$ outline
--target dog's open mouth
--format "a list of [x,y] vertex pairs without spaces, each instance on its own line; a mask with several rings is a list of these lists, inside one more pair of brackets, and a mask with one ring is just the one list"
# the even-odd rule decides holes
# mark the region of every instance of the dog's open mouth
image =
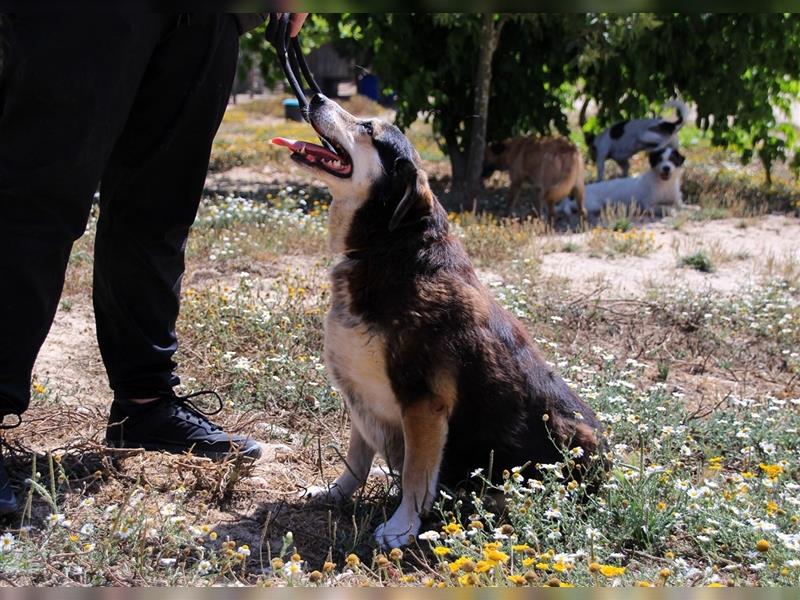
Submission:
[[272,144],[289,148],[292,152],[291,158],[297,162],[311,167],[320,169],[337,177],[346,178],[351,176],[353,168],[350,156],[342,147],[326,137],[326,141],[334,148],[334,152],[320,145],[309,142],[289,139],[281,137],[276,137],[271,139]]
[[670,179],[671,173],[667,173],[663,172],[660,175],[661,179],[665,181],[667,181]]

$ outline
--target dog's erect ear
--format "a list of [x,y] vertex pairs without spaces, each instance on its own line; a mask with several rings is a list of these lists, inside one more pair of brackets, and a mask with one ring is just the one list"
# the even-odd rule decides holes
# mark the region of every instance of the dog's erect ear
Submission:
[[670,160],[674,164],[678,167],[682,166],[685,161],[685,157],[676,149],[672,149]]
[[432,193],[429,187],[425,173],[418,169],[411,160],[404,158],[399,158],[395,161],[394,172],[392,178],[395,183],[395,189],[402,190],[402,196],[399,201],[390,220],[388,228],[391,232],[398,227],[409,212],[415,207],[430,210],[433,203]]

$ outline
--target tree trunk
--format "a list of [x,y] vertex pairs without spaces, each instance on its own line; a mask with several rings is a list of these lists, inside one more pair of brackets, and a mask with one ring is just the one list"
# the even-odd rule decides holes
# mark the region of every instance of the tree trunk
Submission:
[[493,13],[484,13],[479,42],[479,52],[478,63],[475,81],[473,117],[464,176],[463,193],[463,206],[471,205],[474,213],[477,208],[477,195],[482,185],[481,175],[485,151],[488,110],[491,89],[492,61],[503,25],[505,21],[505,16],[496,21]]
[[451,187],[450,194],[452,198],[457,198],[460,202],[461,210],[465,208],[463,203],[465,178],[466,156],[458,144],[455,134],[445,135],[446,150],[448,155],[451,167]]

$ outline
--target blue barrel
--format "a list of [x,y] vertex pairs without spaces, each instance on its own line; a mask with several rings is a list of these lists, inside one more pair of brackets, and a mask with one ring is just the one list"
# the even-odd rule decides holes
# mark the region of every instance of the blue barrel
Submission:
[[358,81],[358,93],[371,99],[377,102],[380,98],[380,85],[378,77],[372,74],[363,74]]
[[304,120],[303,119],[299,101],[294,98],[290,99],[286,99],[283,101],[284,113],[286,119],[300,122]]

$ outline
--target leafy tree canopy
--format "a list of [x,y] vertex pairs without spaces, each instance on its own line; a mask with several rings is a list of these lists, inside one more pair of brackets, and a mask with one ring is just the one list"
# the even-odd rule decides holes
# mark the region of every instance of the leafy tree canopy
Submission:
[[[621,118],[642,118],[676,94],[696,104],[699,124],[710,131],[712,144],[733,148],[746,161],[757,155],[768,170],[775,161],[794,159],[794,165],[800,167],[797,151],[800,142],[796,128],[785,122],[792,103],[800,94],[800,14],[573,14],[537,14],[494,15],[505,20],[493,58],[487,128],[490,140],[523,133],[568,132],[566,116],[583,97],[596,100],[600,111],[589,127],[602,128]],[[421,115],[430,120],[453,165],[454,180],[461,177],[472,128],[482,17],[476,14],[345,14],[317,16],[302,31],[308,48],[331,38],[341,52],[354,58],[357,63],[379,75],[385,87],[398,94],[398,124],[404,128]],[[270,81],[276,81],[275,58],[254,33],[243,41],[245,47],[260,52]]]

